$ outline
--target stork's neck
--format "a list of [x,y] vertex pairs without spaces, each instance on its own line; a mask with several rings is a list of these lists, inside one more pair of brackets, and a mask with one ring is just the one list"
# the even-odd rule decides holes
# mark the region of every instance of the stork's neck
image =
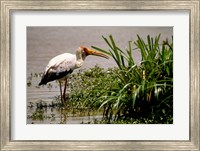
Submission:
[[76,64],[76,68],[80,68],[83,64],[84,61],[86,57],[85,55],[82,55],[81,51],[77,51],[76,54],[76,61],[77,59]]

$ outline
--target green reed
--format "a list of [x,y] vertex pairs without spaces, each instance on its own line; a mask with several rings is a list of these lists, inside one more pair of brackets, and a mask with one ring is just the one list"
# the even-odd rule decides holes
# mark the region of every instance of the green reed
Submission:
[[[107,38],[103,37],[108,46],[108,51],[95,46],[93,48],[109,55],[114,59],[118,67],[118,71],[112,73],[118,78],[118,83],[113,83],[114,86],[111,88],[102,90],[104,95],[101,97],[105,99],[101,103],[100,108],[105,108],[105,114],[108,120],[115,120],[131,118],[138,118],[142,117],[151,119],[163,123],[167,122],[169,118],[172,119],[173,115],[173,42],[169,43],[168,40],[164,41],[160,44],[160,35],[154,38],[147,35],[146,43],[138,34],[137,38],[138,38],[135,42],[129,41],[128,46],[125,50],[120,49],[115,42],[113,37],[111,35]],[[141,56],[141,61],[136,65],[133,54],[133,51],[138,51]]]

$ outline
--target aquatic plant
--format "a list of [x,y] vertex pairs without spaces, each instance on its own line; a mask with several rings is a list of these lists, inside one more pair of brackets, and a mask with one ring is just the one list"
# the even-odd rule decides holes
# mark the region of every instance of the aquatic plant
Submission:
[[[168,40],[165,41],[161,44],[159,43],[160,35],[154,38],[147,35],[147,42],[145,43],[143,39],[137,34],[138,39],[134,42],[130,41],[128,43],[128,48],[124,50],[120,49],[115,42],[111,34],[108,38],[103,37],[109,48],[105,50],[95,46],[92,47],[109,55],[114,59],[117,65],[119,70],[116,72],[112,72],[118,77],[118,84],[114,83],[115,86],[108,90],[104,90],[104,95],[102,96],[105,100],[101,103],[100,108],[104,107],[106,116],[109,121],[114,120],[133,118],[139,118],[141,117],[146,118],[150,117],[157,121],[164,123],[167,121],[168,117],[173,117],[173,43],[169,43]],[[141,60],[139,64],[136,64],[133,55],[133,51],[138,51],[141,55]],[[133,45],[136,47],[133,49]]]
[[72,74],[70,80],[69,84],[69,88],[70,94],[69,92],[68,102],[69,106],[78,107],[86,107],[92,111],[93,110],[97,110],[101,104],[101,102],[105,99],[101,97],[104,93],[104,89],[108,89],[113,86],[113,81],[117,80],[115,75],[114,75],[112,71],[116,69],[111,69],[105,70],[96,65],[95,67],[89,69],[84,71],[85,72],[80,72]]

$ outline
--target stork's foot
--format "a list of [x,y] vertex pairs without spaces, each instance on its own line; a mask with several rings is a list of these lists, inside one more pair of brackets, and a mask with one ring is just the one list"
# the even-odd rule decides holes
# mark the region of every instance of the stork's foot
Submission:
[[64,108],[66,105],[67,99],[66,94],[62,94],[61,97],[61,103]]
[[66,101],[66,97],[64,93],[62,97],[64,102]]
[[62,106],[64,106],[65,108],[66,104],[66,99],[67,101],[66,94],[67,80],[66,78],[65,80],[63,93],[62,90],[62,84],[61,83],[63,82],[59,81],[60,89],[61,102]]

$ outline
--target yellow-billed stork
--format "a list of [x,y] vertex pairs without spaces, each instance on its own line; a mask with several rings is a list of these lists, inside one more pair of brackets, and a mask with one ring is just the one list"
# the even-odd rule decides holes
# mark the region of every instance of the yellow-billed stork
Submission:
[[[79,68],[82,66],[85,59],[88,55],[93,55],[103,57],[107,59],[108,59],[108,56],[100,52],[90,49],[86,47],[81,46],[77,49],[76,54],[65,53],[58,55],[51,59],[46,67],[45,71],[39,84],[40,85],[38,86],[48,84],[46,83],[56,80],[60,81],[59,82],[61,98],[61,101],[63,104],[66,98],[65,97],[67,82],[67,75],[68,75],[73,72],[74,69]],[[65,81],[63,93],[62,95],[62,88],[61,84],[63,79]]]

